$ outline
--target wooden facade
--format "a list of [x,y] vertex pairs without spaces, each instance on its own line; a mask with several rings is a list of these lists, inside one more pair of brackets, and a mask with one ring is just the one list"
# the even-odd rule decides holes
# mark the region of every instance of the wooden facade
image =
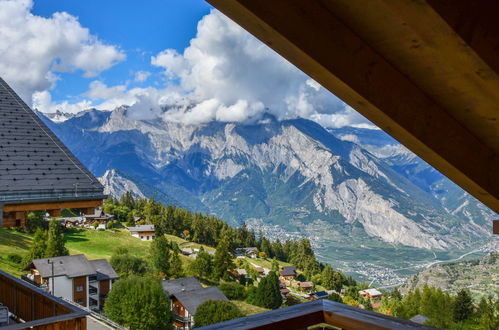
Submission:
[[73,278],[73,301],[85,307],[89,307],[87,305],[87,278],[88,277],[85,276],[81,277],[77,277]]
[[48,294],[36,287],[26,282],[16,278],[0,270],[0,302],[5,306],[17,317],[18,321],[22,320],[27,323],[17,324],[12,324],[3,328],[7,330],[12,329],[23,329],[28,328],[45,330],[46,329],[63,329],[86,330],[86,316],[88,313],[60,299]]

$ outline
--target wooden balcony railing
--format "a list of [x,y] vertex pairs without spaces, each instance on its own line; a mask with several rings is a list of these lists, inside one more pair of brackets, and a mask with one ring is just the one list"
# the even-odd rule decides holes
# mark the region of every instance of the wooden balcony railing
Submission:
[[89,313],[60,299],[49,294],[37,287],[27,282],[17,278],[5,272],[0,271],[0,302],[15,316],[17,324],[13,324],[3,327],[2,330],[13,330],[30,328],[35,329],[63,329],[86,330],[86,317]]
[[433,328],[415,323],[410,321],[389,316],[322,299],[310,302],[237,319],[199,328],[205,330],[215,329],[219,330],[266,329],[300,329],[319,324],[326,324],[343,329],[369,330],[384,329],[433,329]]

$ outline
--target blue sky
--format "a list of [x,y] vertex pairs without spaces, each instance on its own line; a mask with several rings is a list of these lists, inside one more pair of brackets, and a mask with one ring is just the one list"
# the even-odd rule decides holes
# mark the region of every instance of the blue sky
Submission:
[[[81,71],[59,74],[61,83],[57,84],[51,91],[53,101],[58,102],[66,100],[79,100],[92,80],[98,79],[109,85],[117,85],[130,80],[130,87],[152,85],[161,83],[161,69],[150,64],[151,57],[168,48],[175,49],[180,52],[189,45],[189,41],[196,35],[197,23],[202,17],[210,12],[211,6],[203,0],[147,0],[143,1],[117,0],[87,0],[83,1],[69,0],[44,0],[35,2],[31,13],[49,18],[56,12],[66,12],[77,17],[80,24],[104,42],[118,46],[126,55],[126,59],[95,77],[87,78],[83,77]],[[132,82],[136,71],[147,71],[153,73],[145,82]]]
[[169,120],[192,124],[199,124],[212,121],[239,122],[255,122],[267,112],[281,119],[301,117],[313,120],[327,127],[338,127],[351,125],[373,127],[371,123],[235,23],[202,0],[151,0],[135,1],[101,0],[0,0],[0,74],[32,108],[45,112],[59,111],[75,113],[92,108],[109,111],[121,106],[127,106],[133,119],[150,119],[161,116]]

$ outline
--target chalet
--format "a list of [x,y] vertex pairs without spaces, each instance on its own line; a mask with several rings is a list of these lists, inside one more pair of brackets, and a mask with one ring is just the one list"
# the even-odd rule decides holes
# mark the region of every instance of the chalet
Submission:
[[154,225],[138,225],[140,226],[130,227],[128,229],[132,236],[146,241],[151,240],[153,240],[155,236],[155,232]]
[[309,292],[312,290],[313,290],[314,285],[313,282],[299,282],[298,285],[298,289],[302,291]]
[[294,280],[296,276],[296,272],[293,270],[283,270],[278,274],[280,275],[279,278],[283,280],[288,281]]
[[29,270],[28,274],[22,276],[23,279],[37,286],[46,290],[55,296],[64,298],[75,302],[83,306],[96,310],[102,309],[104,301],[111,289],[114,281],[119,277],[107,260],[103,259],[93,260],[89,260],[82,254],[78,255],[64,256],[58,257],[32,260],[25,270]]
[[254,267],[254,268],[259,275],[261,276],[265,276],[265,269],[261,267],[257,266]]
[[174,325],[176,329],[191,330],[194,325],[194,320],[193,318],[199,305],[209,300],[219,300],[228,301],[227,297],[216,287],[203,288],[197,279],[193,277],[188,277],[172,280],[166,280],[162,282],[164,290],[167,292],[170,297],[172,310],[175,315]]
[[106,227],[107,222],[111,221],[114,219],[114,215],[106,214],[104,213],[102,209],[96,209],[94,213],[92,214],[84,215],[84,224],[86,225],[93,226],[93,224],[97,221],[99,225],[98,224],[98,228],[100,228],[105,229]]
[[367,298],[372,299],[378,298],[382,296],[382,293],[376,289],[373,288],[373,289],[360,290],[358,293],[363,296]]
[[247,256],[251,258],[257,258],[258,256],[258,249],[255,247],[247,247],[243,248],[236,248],[234,252],[237,258],[238,257],[242,257]]
[[325,299],[329,296],[328,292],[324,291],[318,291],[320,292],[316,292],[312,294],[311,293],[310,300],[314,300]]
[[47,212],[53,217],[60,217],[62,208],[74,208],[79,209],[86,214],[94,213],[94,208],[101,205],[104,198],[103,187],[99,182],[63,144],[51,131],[45,124],[21,99],[7,84],[4,80],[0,78],[0,227],[12,227],[25,226],[26,212],[38,210]]
[[283,299],[284,299],[289,295],[290,291],[290,290],[286,288],[282,288],[281,290],[280,288],[280,292]]
[[284,266],[280,269],[282,269],[282,271],[293,271],[296,275],[296,270],[297,270],[296,266]]

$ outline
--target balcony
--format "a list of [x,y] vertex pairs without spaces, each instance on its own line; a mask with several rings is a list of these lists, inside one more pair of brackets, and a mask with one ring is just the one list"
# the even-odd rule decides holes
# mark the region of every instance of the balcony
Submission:
[[98,289],[95,287],[91,285],[89,285],[89,295],[93,296],[98,295]]
[[205,330],[254,329],[299,329],[320,324],[326,324],[343,329],[356,329],[361,330],[384,329],[433,329],[433,328],[405,320],[381,314],[322,299],[310,302],[237,319],[224,322],[199,328]]
[[189,317],[185,317],[180,315],[175,314],[175,321],[186,324],[191,322],[191,319]]
[[17,278],[5,272],[0,271],[0,302],[12,313],[16,324],[12,324],[4,328],[10,330],[32,328],[38,329],[63,328],[68,325],[72,328],[77,329],[85,329],[87,312],[45,292],[28,281]]

